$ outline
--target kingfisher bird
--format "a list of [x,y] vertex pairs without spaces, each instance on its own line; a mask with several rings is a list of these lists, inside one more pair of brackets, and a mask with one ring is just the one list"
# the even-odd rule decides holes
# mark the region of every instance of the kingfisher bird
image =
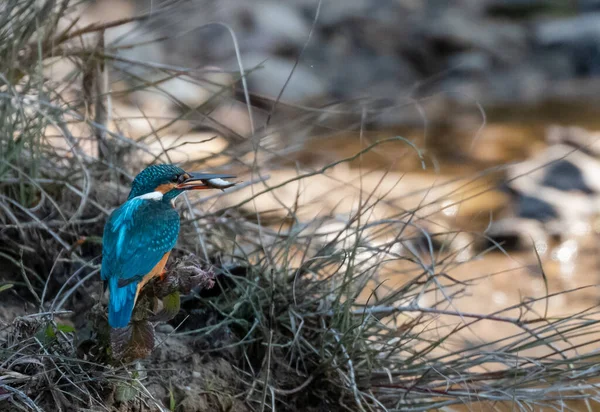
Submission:
[[174,206],[175,199],[185,191],[205,189],[224,189],[235,184],[224,180],[236,176],[223,174],[189,173],[172,164],[161,164],[147,167],[135,177],[127,201],[112,212],[104,228],[101,278],[108,283],[109,293],[109,302],[108,321],[111,328],[122,328],[128,325],[138,295],[143,286],[155,276],[162,276],[166,262],[177,241],[180,228],[180,217]]

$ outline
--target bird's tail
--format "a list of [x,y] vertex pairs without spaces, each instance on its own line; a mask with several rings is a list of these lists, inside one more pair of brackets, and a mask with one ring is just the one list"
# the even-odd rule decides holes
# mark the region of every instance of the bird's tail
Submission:
[[133,282],[122,287],[118,287],[118,279],[112,276],[109,280],[109,288],[110,292],[109,299],[109,316],[108,314],[109,325],[114,328],[122,328],[127,326],[131,317],[135,301],[137,286],[137,282]]

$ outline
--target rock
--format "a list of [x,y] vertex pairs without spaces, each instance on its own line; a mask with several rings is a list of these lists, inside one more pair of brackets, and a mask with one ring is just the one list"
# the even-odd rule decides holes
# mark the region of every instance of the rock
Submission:
[[[555,181],[550,186],[553,184],[557,185],[565,190],[582,190],[584,194],[588,192],[592,193],[596,193],[600,192],[600,184],[597,180],[596,176],[600,173],[600,163],[597,159],[570,146],[563,144],[555,144],[523,162],[515,165],[509,169],[508,174],[512,187],[521,186],[527,191],[534,191],[531,185],[542,185],[543,181]],[[570,176],[560,176],[563,180],[560,184],[555,182],[558,178],[556,171],[552,169],[552,165],[561,165],[564,162],[569,162],[569,166],[562,165],[560,172],[564,172],[565,167],[571,169]],[[527,176],[527,179],[521,179],[522,176]],[[573,172],[573,167],[579,170]],[[568,178],[573,180],[564,181]],[[551,174],[552,170],[556,173]]]
[[505,250],[519,249],[529,249],[532,245],[532,238],[534,244],[536,243],[540,245],[548,243],[548,235],[542,223],[536,219],[516,218],[506,218],[494,221],[486,232],[486,236],[496,242],[495,244],[490,242],[489,246],[495,246],[500,243]]
[[448,65],[454,73],[458,73],[464,75],[482,74],[490,70],[492,66],[492,60],[489,55],[481,51],[468,51],[466,52],[458,53],[452,56],[448,60]]
[[526,19],[537,13],[551,9],[554,5],[545,0],[487,0],[485,5],[486,13],[493,16],[500,17],[509,17],[521,19]]
[[586,194],[593,194],[594,192],[585,182],[582,170],[580,169],[568,160],[562,160],[549,166],[542,181],[542,185],[564,191],[580,191]]
[[590,233],[592,221],[600,212],[600,184],[596,178],[600,173],[600,160],[595,156],[599,152],[593,147],[597,140],[597,136],[582,129],[576,128],[553,127],[548,130],[546,141],[551,145],[527,159],[508,168],[503,186],[511,196],[511,212],[507,217],[493,223],[488,234],[494,239],[511,240],[512,245],[524,244],[525,236],[534,236],[534,242],[546,245],[542,249],[547,250],[547,242],[542,235],[558,237],[561,241],[572,237],[577,238]]
[[490,20],[474,19],[467,13],[456,10],[451,10],[439,18],[423,22],[421,31],[428,41],[438,42],[442,53],[450,54],[470,49],[484,50],[488,54],[501,61],[505,61],[518,59],[525,50],[526,33],[524,28],[518,24],[500,23]]
[[589,13],[569,18],[548,20],[538,23],[534,29],[533,33],[534,43],[540,47],[549,48],[556,50],[560,50],[562,54],[568,56],[575,76],[582,76],[586,77],[596,75],[600,73],[600,65],[597,61],[597,57],[600,56],[600,13],[597,12],[593,13]]
[[514,205],[516,209],[516,213],[520,218],[537,220],[542,222],[546,222],[558,218],[557,212],[551,204],[536,197],[517,193],[514,200]]
[[595,157],[600,156],[600,133],[586,130],[580,127],[570,126],[572,127],[565,127],[553,125],[549,127],[546,133],[546,140],[549,144],[554,145],[563,143],[578,149],[585,153]]
[[248,8],[254,20],[253,25],[256,33],[258,33],[269,42],[274,41],[288,41],[295,44],[301,44],[306,41],[310,30],[310,26],[307,20],[303,18],[298,9],[291,4],[279,1],[261,1],[252,3]]
[[[348,18],[359,16],[365,16],[374,3],[368,0],[346,0],[343,2],[323,2],[319,18],[320,25],[329,25],[336,24]],[[306,17],[314,17],[316,9],[317,2],[310,0],[301,0],[297,2],[301,5],[301,9]],[[387,1],[381,1],[381,3],[385,3]]]
[[587,13],[573,17],[558,19],[548,19],[541,21],[534,26],[533,33],[535,42],[545,46],[561,44],[573,44],[583,39],[590,38],[596,39],[600,38],[600,13]]
[[[284,86],[294,66],[294,62],[289,59],[285,59],[257,53],[248,53],[243,55],[244,69],[253,71],[248,75],[248,81],[252,92],[276,98]],[[317,97],[325,93],[325,88],[319,72],[300,63],[295,69],[292,76],[286,86],[281,100],[295,102]],[[231,59],[225,66],[230,70],[239,70],[235,60]]]
[[600,11],[600,1],[598,0],[578,0],[577,3],[578,10],[581,12]]
[[553,80],[562,80],[572,78],[576,76],[576,69],[572,59],[571,53],[567,53],[563,50],[551,48],[534,49],[532,59],[537,62],[538,66],[543,67],[547,77]]

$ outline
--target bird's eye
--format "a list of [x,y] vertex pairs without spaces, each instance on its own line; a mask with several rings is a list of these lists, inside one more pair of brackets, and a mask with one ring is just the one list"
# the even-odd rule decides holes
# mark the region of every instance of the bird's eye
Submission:
[[187,176],[184,174],[182,174],[177,177],[177,183],[182,183],[186,180]]
[[172,177],[171,181],[174,183],[180,183],[180,177],[182,176],[178,175],[174,175],[176,176]]

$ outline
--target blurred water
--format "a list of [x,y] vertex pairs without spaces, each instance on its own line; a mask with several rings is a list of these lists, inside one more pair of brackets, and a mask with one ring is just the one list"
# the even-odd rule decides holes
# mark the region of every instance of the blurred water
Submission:
[[[529,247],[502,252],[496,249],[476,258],[474,249],[464,248],[453,259],[457,264],[446,271],[451,277],[464,282],[477,279],[475,283],[468,287],[468,292],[448,305],[453,309],[473,313],[490,314],[530,299],[541,299],[530,305],[531,312],[539,315],[547,312],[548,316],[563,316],[583,311],[597,304],[600,296],[597,286],[600,280],[598,253],[598,230],[595,220],[583,216],[566,226],[563,239],[556,240],[551,234],[529,239]],[[431,156],[436,158],[436,169],[429,162],[427,170],[422,170],[419,163],[410,159],[395,161],[393,150],[381,150],[364,156],[351,164],[351,168],[365,170],[397,170],[405,172],[406,176],[427,175],[431,177],[431,182],[454,178],[474,177],[483,170],[524,160],[546,147],[545,139],[546,127],[556,124],[550,113],[545,119],[539,113],[537,118],[521,123],[517,121],[491,121],[480,131],[476,148],[472,151],[460,149],[470,147],[472,134],[462,133],[460,127],[447,134],[430,134],[428,141],[423,141],[422,129],[381,131],[360,139],[357,134],[349,133],[325,140],[309,141],[305,151],[330,151],[330,158],[341,158],[356,152],[381,136],[401,134],[426,147]],[[491,177],[492,189],[465,202],[445,199],[441,203],[441,214],[454,229],[483,233],[493,220],[510,214],[514,207],[509,198],[505,197],[499,187],[504,175],[499,173]],[[479,322],[461,335],[465,342],[484,340],[491,341],[515,332],[512,326],[495,322]],[[419,272],[419,268],[402,261],[388,266],[378,281],[385,282],[390,289],[407,281]],[[455,150],[448,152],[436,144],[443,139],[450,139]],[[578,123],[589,126],[596,124],[597,120],[588,118],[583,111]],[[457,319],[441,317],[440,323],[456,324]],[[506,316],[519,316],[519,311],[515,309],[501,313]],[[560,292],[568,292],[546,299],[540,298]],[[433,304],[425,297],[420,303],[424,305]],[[460,242],[453,240],[453,246],[461,250]],[[570,195],[565,192],[564,201],[568,204]],[[491,114],[490,118],[503,117]],[[371,291],[365,291],[365,299]]]

